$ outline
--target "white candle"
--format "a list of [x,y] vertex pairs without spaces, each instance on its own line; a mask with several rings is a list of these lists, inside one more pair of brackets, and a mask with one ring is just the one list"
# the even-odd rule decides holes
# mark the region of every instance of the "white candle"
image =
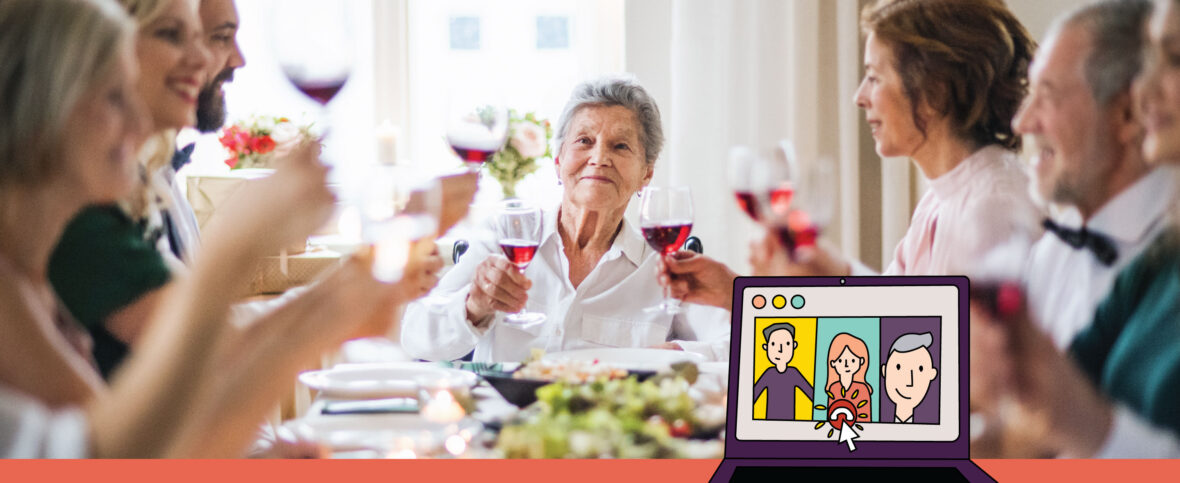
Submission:
[[387,165],[393,165],[398,163],[397,143],[399,136],[399,129],[388,118],[375,128],[375,135],[377,142],[377,159],[380,164]]

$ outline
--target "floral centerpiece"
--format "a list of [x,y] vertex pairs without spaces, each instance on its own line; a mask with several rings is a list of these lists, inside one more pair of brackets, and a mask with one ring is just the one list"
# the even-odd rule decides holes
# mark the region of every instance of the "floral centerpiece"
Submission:
[[548,120],[540,119],[532,112],[521,114],[514,110],[509,110],[509,124],[508,141],[502,149],[494,154],[486,166],[487,172],[500,183],[505,198],[515,197],[516,184],[522,179],[538,169],[537,160],[551,157],[550,141],[552,137],[552,128]]
[[254,116],[246,120],[236,123],[222,129],[218,142],[230,153],[224,163],[232,169],[257,168],[271,168],[275,149],[294,140],[309,140],[316,139],[309,125],[297,125],[287,117]]

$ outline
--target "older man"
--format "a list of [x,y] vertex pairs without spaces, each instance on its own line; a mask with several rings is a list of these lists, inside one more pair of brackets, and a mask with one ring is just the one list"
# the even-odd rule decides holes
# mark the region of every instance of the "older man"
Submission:
[[1150,243],[1166,224],[1165,214],[1174,186],[1171,169],[1150,169],[1141,155],[1141,129],[1134,117],[1131,84],[1141,65],[1142,36],[1141,27],[1152,9],[1148,0],[1106,1],[1076,11],[1055,24],[1031,67],[1031,93],[1013,123],[1018,132],[1033,137],[1039,157],[1035,172],[1035,185],[1043,199],[1077,209],[1071,216],[1045,221],[1046,232],[1033,248],[1025,279],[1033,315],[1061,349],[1067,347],[1075,335],[1089,324],[1098,303],[1105,297],[1116,275]]

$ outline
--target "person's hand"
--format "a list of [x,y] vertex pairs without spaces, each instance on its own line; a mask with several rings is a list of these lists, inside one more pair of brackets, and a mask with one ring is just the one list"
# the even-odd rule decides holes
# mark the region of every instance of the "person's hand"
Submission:
[[1114,413],[1111,405],[1071,361],[1058,351],[1046,334],[1032,324],[1027,315],[998,321],[985,307],[973,302],[971,316],[971,380],[972,408],[986,415],[989,421],[1000,421],[1002,433],[999,437],[1000,450],[1003,456],[1042,457],[1046,455],[1067,455],[1073,457],[1091,457],[1100,449],[1110,430]]
[[733,294],[733,283],[737,275],[724,264],[708,257],[689,251],[680,251],[670,256],[661,256],[658,266],[658,280],[661,285],[668,288],[671,296],[685,302],[711,306],[727,309],[731,309]]
[[750,263],[755,276],[846,276],[851,274],[851,265],[834,254],[833,250],[823,244],[810,245],[796,248],[793,260],[773,231],[767,230],[763,238],[750,243]]
[[531,288],[532,282],[519,272],[516,266],[502,255],[493,255],[484,260],[476,269],[466,304],[468,319],[473,322],[479,322],[497,311],[506,312],[517,312],[523,309],[527,300],[527,291]]
[[443,234],[466,216],[470,205],[478,188],[478,173],[468,172],[461,174],[446,176],[439,180],[442,193],[442,205],[439,220],[439,233]]
[[649,348],[665,350],[683,351],[683,348],[678,344],[674,342],[666,342],[651,346]]
[[274,174],[251,185],[250,189],[237,191],[226,204],[235,207],[235,211],[217,218],[210,230],[209,239],[225,238],[225,243],[234,243],[243,249],[256,248],[263,253],[277,251],[281,247],[305,238],[326,222],[335,207],[335,197],[326,184],[328,168],[318,161],[319,143],[305,142],[293,148]]

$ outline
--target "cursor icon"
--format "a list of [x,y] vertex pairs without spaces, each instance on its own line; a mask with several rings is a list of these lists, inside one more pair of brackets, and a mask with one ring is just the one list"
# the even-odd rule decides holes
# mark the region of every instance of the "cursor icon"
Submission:
[[852,424],[843,424],[840,429],[839,440],[840,443],[847,443],[850,452],[855,451],[856,448],[853,440],[859,437],[859,435],[854,429]]

